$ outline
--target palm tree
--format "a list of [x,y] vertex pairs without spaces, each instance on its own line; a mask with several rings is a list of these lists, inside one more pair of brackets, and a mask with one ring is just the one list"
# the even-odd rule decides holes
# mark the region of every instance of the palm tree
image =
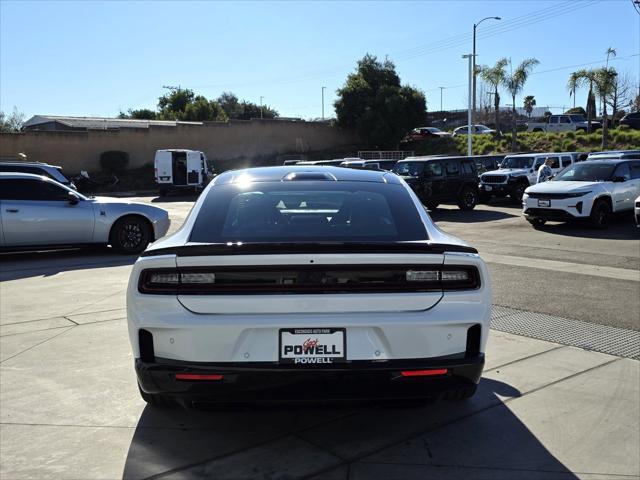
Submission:
[[607,101],[607,97],[612,94],[615,87],[615,83],[617,75],[616,69],[605,67],[593,70],[594,83],[596,92],[600,98],[603,105],[602,130],[602,145],[601,147],[604,151],[608,145],[608,124]]
[[498,90],[499,86],[503,83],[505,75],[505,68],[508,62],[506,58],[500,58],[493,67],[484,66],[480,67],[480,75],[483,81],[490,85],[494,90],[495,124],[495,129],[500,132],[499,117],[499,112],[500,98]]
[[569,79],[567,85],[567,89],[569,90],[570,96],[573,96],[573,108],[577,107],[576,106],[576,90],[581,87],[584,83],[584,78],[579,75],[579,71],[570,73]]
[[517,145],[516,104],[515,98],[522,91],[524,86],[533,67],[539,64],[538,60],[534,58],[529,58],[522,61],[514,71],[510,60],[511,71],[503,80],[503,85],[508,90],[512,97],[512,113],[513,117],[512,134],[512,151],[516,151]]
[[574,99],[575,97],[575,89],[587,84],[589,85],[589,89],[587,99],[586,111],[588,124],[587,129],[590,134],[591,130],[591,122],[595,113],[595,102],[593,90],[595,79],[595,70],[585,69],[581,69],[571,74],[568,83],[568,88],[574,92]]
[[536,106],[536,101],[534,96],[530,95],[529,95],[524,98],[523,103],[524,108],[530,118],[534,107]]

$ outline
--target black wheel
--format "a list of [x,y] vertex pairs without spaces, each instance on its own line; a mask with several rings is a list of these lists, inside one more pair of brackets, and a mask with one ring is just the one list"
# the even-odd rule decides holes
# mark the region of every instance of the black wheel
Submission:
[[440,203],[434,202],[426,202],[425,204],[428,210],[430,211],[434,211],[438,208],[439,204]]
[[598,229],[604,229],[608,224],[609,219],[611,214],[611,208],[608,202],[604,200],[598,200],[593,205],[589,219],[589,222],[592,227]]
[[471,385],[473,386],[462,387],[457,389],[449,390],[443,392],[440,398],[445,401],[459,401],[467,399],[472,397],[476,393],[477,389],[477,385]]
[[177,405],[175,401],[170,397],[165,395],[157,394],[151,394],[144,392],[138,383],[139,393],[144,401],[148,404],[155,407],[162,408],[173,408]]
[[510,195],[513,202],[516,203],[520,204],[522,202],[522,198],[524,194],[524,192],[528,186],[528,185],[523,182],[518,182],[513,188]]
[[117,252],[125,254],[136,254],[142,252],[147,246],[151,240],[151,229],[147,221],[143,218],[132,216],[120,218],[113,226],[110,235],[110,243]]
[[457,203],[459,208],[464,211],[470,211],[474,209],[478,202],[478,195],[476,190],[468,186],[463,188],[458,198],[458,202]]
[[545,225],[546,222],[547,221],[542,219],[536,218],[532,219],[528,219],[528,222],[536,229],[541,227]]

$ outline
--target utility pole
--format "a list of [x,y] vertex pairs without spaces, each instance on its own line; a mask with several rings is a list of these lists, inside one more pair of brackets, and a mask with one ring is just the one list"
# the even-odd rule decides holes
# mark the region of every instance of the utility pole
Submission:
[[440,111],[442,114],[443,110],[443,90],[447,87],[438,87],[440,90]]
[[262,120],[263,116],[263,106],[262,104],[264,96],[260,96],[260,117]]
[[475,122],[476,96],[476,29],[483,21],[491,19],[497,20],[501,20],[501,17],[487,17],[482,19],[478,22],[473,24],[473,50],[472,57],[473,61],[472,72],[473,79],[472,92],[472,106],[471,123]]
[[321,87],[322,99],[322,118],[323,122],[325,118],[324,109],[324,90],[327,88],[324,86]]
[[469,76],[468,83],[469,81],[468,90],[468,114],[467,137],[467,156],[472,156],[472,100],[473,78],[472,70],[473,66],[473,54],[466,54],[461,57],[468,59]]

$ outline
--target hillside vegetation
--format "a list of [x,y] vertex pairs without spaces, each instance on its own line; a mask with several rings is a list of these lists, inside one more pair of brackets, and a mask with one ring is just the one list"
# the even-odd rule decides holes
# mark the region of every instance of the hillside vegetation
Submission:
[[[580,131],[576,132],[546,133],[542,132],[519,132],[517,136],[518,144],[517,151],[524,152],[532,151],[545,152],[553,152],[574,151],[589,152],[601,150],[602,135],[600,130],[589,134]],[[416,155],[443,154],[451,154],[466,155],[467,149],[467,139],[465,135],[446,139],[433,139],[402,145],[404,150],[413,150]],[[473,143],[473,154],[511,153],[511,134],[506,134],[501,137],[495,137],[488,135],[475,135]],[[609,150],[640,149],[640,130],[620,129],[609,130]]]

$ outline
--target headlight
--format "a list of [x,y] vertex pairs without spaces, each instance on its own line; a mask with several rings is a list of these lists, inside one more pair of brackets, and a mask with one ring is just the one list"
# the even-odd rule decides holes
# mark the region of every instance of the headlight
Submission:
[[574,198],[583,196],[587,194],[591,193],[591,191],[587,191],[585,192],[578,192],[570,193],[566,194],[566,197],[569,198]]

